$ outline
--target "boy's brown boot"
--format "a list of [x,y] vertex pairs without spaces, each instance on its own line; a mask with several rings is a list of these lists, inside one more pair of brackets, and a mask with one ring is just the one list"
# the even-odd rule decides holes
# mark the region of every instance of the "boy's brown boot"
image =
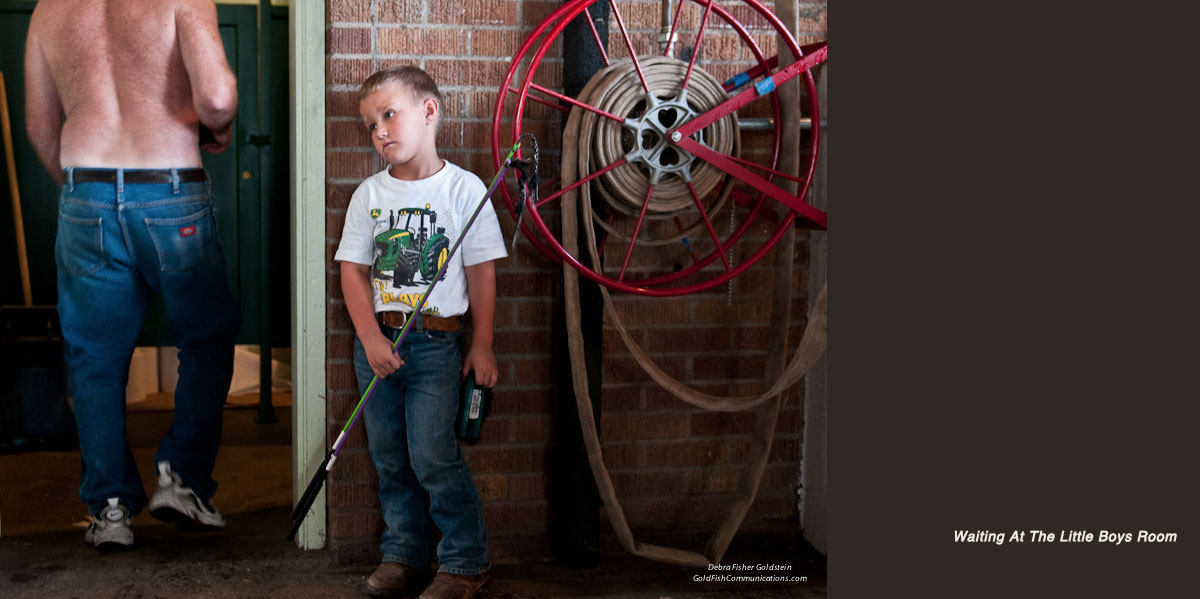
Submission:
[[474,598],[486,582],[488,577],[487,573],[476,575],[462,575],[438,572],[429,587],[421,594],[419,599],[469,599]]
[[366,593],[372,597],[395,598],[415,595],[422,585],[428,578],[423,572],[409,565],[395,562],[382,562],[369,577],[366,582]]

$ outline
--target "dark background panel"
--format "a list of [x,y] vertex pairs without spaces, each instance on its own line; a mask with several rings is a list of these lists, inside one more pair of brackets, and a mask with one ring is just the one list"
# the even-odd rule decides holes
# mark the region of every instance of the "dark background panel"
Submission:
[[[1200,385],[1195,374],[1200,355],[1200,289],[1196,281],[1200,212],[1194,180],[1196,120],[1187,27],[1196,17],[1148,5],[1093,4],[1060,8],[1047,4],[987,7],[945,2],[906,4],[875,2],[859,11],[834,11],[830,59],[840,63],[830,96],[839,139],[831,152],[831,240],[830,429],[831,514],[830,594],[836,597],[1188,597],[1195,594],[1194,570],[1200,554],[1200,485],[1196,485]],[[1175,544],[1024,543],[955,544],[954,530],[1004,531],[1176,532]]]

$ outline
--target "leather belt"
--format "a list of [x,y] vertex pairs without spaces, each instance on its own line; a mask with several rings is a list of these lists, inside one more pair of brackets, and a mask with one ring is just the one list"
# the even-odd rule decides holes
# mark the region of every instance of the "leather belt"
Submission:
[[[204,168],[188,168],[184,169],[124,169],[124,184],[172,184],[172,170],[177,171],[179,183],[202,182],[208,180]],[[116,183],[117,179],[116,173],[118,169],[106,168],[75,168],[71,177],[75,183],[99,182],[104,183]]]
[[[420,321],[421,328],[427,330],[434,330],[452,333],[460,331],[462,327],[460,317],[456,316],[450,317],[440,317],[422,314]],[[413,313],[398,311],[385,311],[377,314],[377,319],[382,325],[397,329],[403,328],[407,320]]]

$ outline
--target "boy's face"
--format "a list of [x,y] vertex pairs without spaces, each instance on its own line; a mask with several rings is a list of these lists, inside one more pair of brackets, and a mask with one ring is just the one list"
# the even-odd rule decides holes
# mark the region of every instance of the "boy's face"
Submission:
[[389,83],[369,94],[360,104],[360,114],[372,138],[374,148],[389,165],[405,165],[425,151],[434,151],[439,107],[435,99],[429,98],[421,102],[414,101],[411,91],[399,84]]

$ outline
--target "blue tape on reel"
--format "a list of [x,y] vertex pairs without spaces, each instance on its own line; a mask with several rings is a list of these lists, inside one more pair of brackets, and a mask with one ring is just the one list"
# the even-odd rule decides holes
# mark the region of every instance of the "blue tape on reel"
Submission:
[[774,81],[772,78],[768,78],[758,83],[754,86],[759,96],[765,95],[775,90],[776,86]]
[[725,87],[730,87],[731,89],[735,89],[744,85],[750,81],[750,77],[747,72],[742,72],[726,81],[724,84]]

